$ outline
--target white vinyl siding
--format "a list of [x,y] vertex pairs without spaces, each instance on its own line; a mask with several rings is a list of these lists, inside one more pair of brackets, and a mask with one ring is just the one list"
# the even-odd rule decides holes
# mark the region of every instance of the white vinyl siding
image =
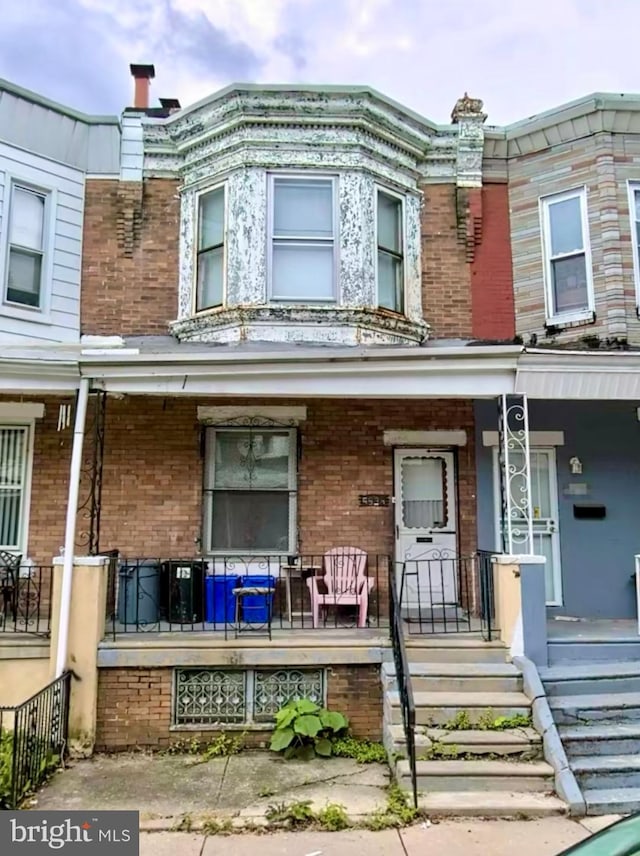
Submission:
[[399,313],[404,312],[404,215],[402,198],[377,188],[376,193],[377,287],[378,305]]
[[271,299],[297,303],[332,302],[336,300],[336,192],[335,181],[331,176],[273,176],[270,179],[270,290]]
[[547,323],[566,322],[584,319],[592,314],[594,309],[591,256],[590,254],[586,190],[582,188],[545,197],[540,200]]
[[225,249],[225,190],[223,186],[198,196],[198,236],[196,282],[196,311],[221,306],[224,301]]
[[[23,339],[36,339],[53,342],[73,342],[79,339],[80,288],[84,191],[84,175],[77,170],[0,143],[0,281],[2,285],[0,305],[0,337],[5,341],[19,341]],[[7,300],[7,286],[9,275],[11,210],[13,189],[17,187],[27,189],[46,196],[40,300],[37,307]]]
[[204,528],[205,536],[205,548],[208,553],[229,554],[285,554],[291,552],[295,543],[296,522],[296,431],[285,428],[221,428],[207,428],[206,444]]
[[30,426],[0,425],[0,549],[24,552],[26,541],[26,512],[27,482],[29,469],[30,437]]

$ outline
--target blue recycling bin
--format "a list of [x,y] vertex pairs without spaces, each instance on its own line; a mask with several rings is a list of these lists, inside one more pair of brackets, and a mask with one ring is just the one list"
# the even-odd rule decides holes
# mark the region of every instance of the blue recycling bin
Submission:
[[270,623],[271,619],[276,582],[275,577],[268,575],[247,575],[242,578],[242,588],[268,588],[273,590],[268,594],[245,595],[242,599],[242,616],[244,623],[263,624]]
[[235,618],[235,598],[232,591],[238,587],[239,580],[238,576],[222,575],[206,576],[205,583],[205,622],[220,624],[234,623]]

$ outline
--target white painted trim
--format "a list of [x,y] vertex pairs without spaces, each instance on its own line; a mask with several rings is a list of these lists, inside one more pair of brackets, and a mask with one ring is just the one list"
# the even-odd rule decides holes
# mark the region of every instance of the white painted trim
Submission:
[[[74,566],[82,566],[101,567],[106,565],[109,561],[108,557],[104,556],[94,556],[74,556],[73,562]],[[64,566],[64,556],[54,556],[51,563],[55,566]]]
[[197,411],[197,418],[199,422],[206,423],[214,422],[219,424],[226,419],[234,419],[244,417],[251,417],[254,425],[258,425],[261,417],[266,420],[270,420],[290,425],[296,424],[307,419],[307,406],[280,406],[276,405],[266,406],[250,405],[248,406],[198,406]]
[[415,445],[431,447],[438,446],[448,447],[457,446],[467,446],[467,435],[465,430],[383,430],[383,442],[384,446],[407,445]]
[[33,402],[29,403],[21,402],[2,402],[0,405],[0,421],[5,422],[8,420],[13,421],[19,421],[41,419],[44,417],[45,409],[44,403],[37,403]]
[[629,209],[630,229],[634,266],[634,275],[636,295],[636,308],[640,310],[640,246],[637,235],[635,207],[635,192],[640,193],[640,181],[636,180],[629,180],[627,183],[627,189]]
[[[543,266],[543,274],[545,289],[546,323],[550,325],[568,323],[587,319],[589,315],[595,311],[595,306],[593,280],[593,273],[588,216],[587,187],[583,186],[561,192],[543,196],[539,198],[539,211]],[[552,204],[573,198],[579,198],[582,233],[582,251],[584,255],[587,290],[587,305],[581,309],[563,313],[556,313],[552,290],[551,235],[549,209]]]
[[[552,431],[533,431],[529,433],[529,446],[544,446],[548,447],[561,446],[565,445],[564,431],[550,430]],[[482,431],[482,441],[484,447],[493,447],[499,445],[499,433],[496,431]]]
[[492,557],[492,562],[497,564],[506,565],[542,565],[546,564],[546,557],[537,555],[527,554],[514,554],[510,555],[506,554],[499,554]]

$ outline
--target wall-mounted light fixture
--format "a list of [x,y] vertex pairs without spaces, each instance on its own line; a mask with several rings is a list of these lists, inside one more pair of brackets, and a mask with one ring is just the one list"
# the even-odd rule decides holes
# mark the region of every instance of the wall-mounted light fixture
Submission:
[[572,475],[581,475],[583,471],[583,466],[581,461],[577,456],[572,456],[569,461],[570,471]]

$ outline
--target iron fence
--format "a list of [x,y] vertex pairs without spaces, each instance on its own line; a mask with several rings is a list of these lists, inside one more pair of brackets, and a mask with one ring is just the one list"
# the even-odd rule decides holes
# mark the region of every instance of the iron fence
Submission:
[[114,639],[119,633],[220,631],[224,634],[275,629],[310,630],[328,628],[377,628],[387,624],[387,594],[390,560],[389,556],[363,553],[356,555],[347,548],[332,553],[295,555],[221,556],[206,558],[137,558],[111,556],[107,602],[108,627]]
[[9,564],[0,566],[0,633],[32,633],[38,635],[49,636],[51,627],[51,610],[53,575],[53,569],[51,565]]
[[418,806],[415,734],[416,721],[415,704],[411,682],[411,678],[404,637],[404,622],[395,572],[390,568],[389,581],[389,608],[390,630],[393,652],[396,678],[402,714],[402,719],[411,778],[414,807]]
[[492,556],[496,555],[494,551],[477,550],[477,558],[480,592],[480,611],[481,629],[483,637],[487,642],[492,640],[495,627],[495,598]]
[[480,590],[482,582],[479,571],[481,564],[477,553],[467,557],[462,557],[450,550],[430,550],[428,557],[404,561],[401,565],[401,580],[399,596],[400,607],[410,634],[418,634],[478,632],[482,630],[482,601],[484,596]]
[[71,672],[66,672],[20,705],[9,707],[0,707],[0,809],[17,808],[28,794],[38,787],[63,761],[67,743]]

